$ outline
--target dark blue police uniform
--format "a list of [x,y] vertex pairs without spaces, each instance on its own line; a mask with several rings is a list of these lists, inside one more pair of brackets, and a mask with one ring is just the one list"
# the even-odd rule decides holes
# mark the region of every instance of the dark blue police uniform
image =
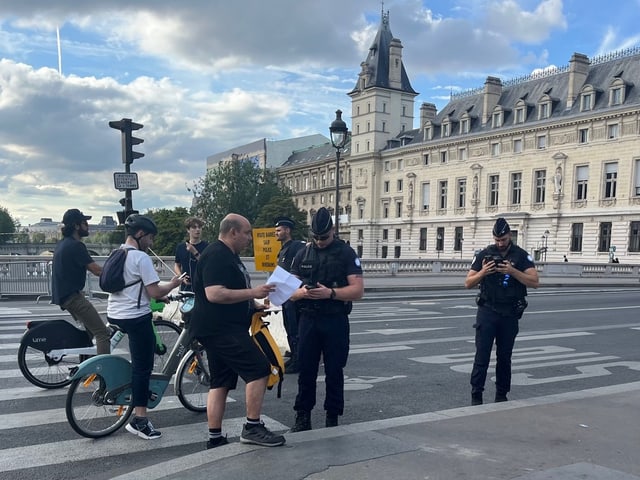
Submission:
[[[349,330],[348,315],[351,310],[351,303],[332,299],[323,300],[300,300],[296,302],[299,314],[299,337],[298,354],[300,369],[298,380],[298,392],[293,408],[298,412],[310,412],[316,404],[316,385],[321,355],[324,363],[326,394],[324,406],[328,416],[342,415],[344,408],[344,377],[343,370],[347,361],[349,349]],[[303,281],[304,285],[315,285],[319,283],[330,288],[338,288],[348,285],[348,275],[363,275],[359,259],[351,247],[341,240],[336,238],[325,248],[319,248],[314,244],[310,244],[298,253],[294,260],[291,272]]]
[[[496,272],[483,278],[480,284],[480,292],[477,298],[478,310],[474,326],[476,351],[471,377],[472,397],[481,397],[484,388],[494,340],[496,344],[496,399],[506,400],[506,395],[511,389],[511,362],[512,352],[519,329],[519,321],[527,304],[525,298],[527,294],[526,286],[508,275]],[[523,249],[511,243],[506,254],[502,256],[503,261],[509,261],[517,270],[524,271],[535,266],[531,256]],[[489,260],[501,256],[494,244],[475,255],[471,269],[480,272],[484,258]]]

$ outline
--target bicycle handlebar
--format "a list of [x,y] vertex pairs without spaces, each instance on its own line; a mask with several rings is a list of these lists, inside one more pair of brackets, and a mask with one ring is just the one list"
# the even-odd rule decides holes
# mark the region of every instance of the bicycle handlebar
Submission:
[[178,293],[172,294],[167,295],[167,299],[170,301],[180,301],[184,302],[186,300],[190,298],[194,298],[195,297],[195,293],[190,291],[179,291]]

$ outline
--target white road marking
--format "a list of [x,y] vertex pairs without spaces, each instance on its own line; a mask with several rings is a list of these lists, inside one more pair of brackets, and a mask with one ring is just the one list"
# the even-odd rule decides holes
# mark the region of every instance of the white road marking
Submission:
[[432,331],[448,329],[455,328],[453,327],[434,327],[430,328],[417,328],[395,329],[378,329],[368,330],[361,332],[352,333],[351,336],[358,335],[378,334],[383,335],[395,335],[415,333],[425,332]]

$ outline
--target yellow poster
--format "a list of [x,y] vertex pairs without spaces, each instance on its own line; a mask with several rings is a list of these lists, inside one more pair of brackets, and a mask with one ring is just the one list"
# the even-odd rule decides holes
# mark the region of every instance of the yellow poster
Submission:
[[252,230],[253,240],[255,264],[256,271],[263,271],[272,272],[277,265],[277,255],[281,246],[280,242],[276,239],[275,232],[275,228],[255,228]]

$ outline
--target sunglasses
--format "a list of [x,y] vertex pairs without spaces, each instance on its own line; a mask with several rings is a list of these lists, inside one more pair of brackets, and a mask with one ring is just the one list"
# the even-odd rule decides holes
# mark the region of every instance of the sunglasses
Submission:
[[324,235],[313,235],[313,239],[317,241],[324,241],[330,238],[330,234],[326,234]]

